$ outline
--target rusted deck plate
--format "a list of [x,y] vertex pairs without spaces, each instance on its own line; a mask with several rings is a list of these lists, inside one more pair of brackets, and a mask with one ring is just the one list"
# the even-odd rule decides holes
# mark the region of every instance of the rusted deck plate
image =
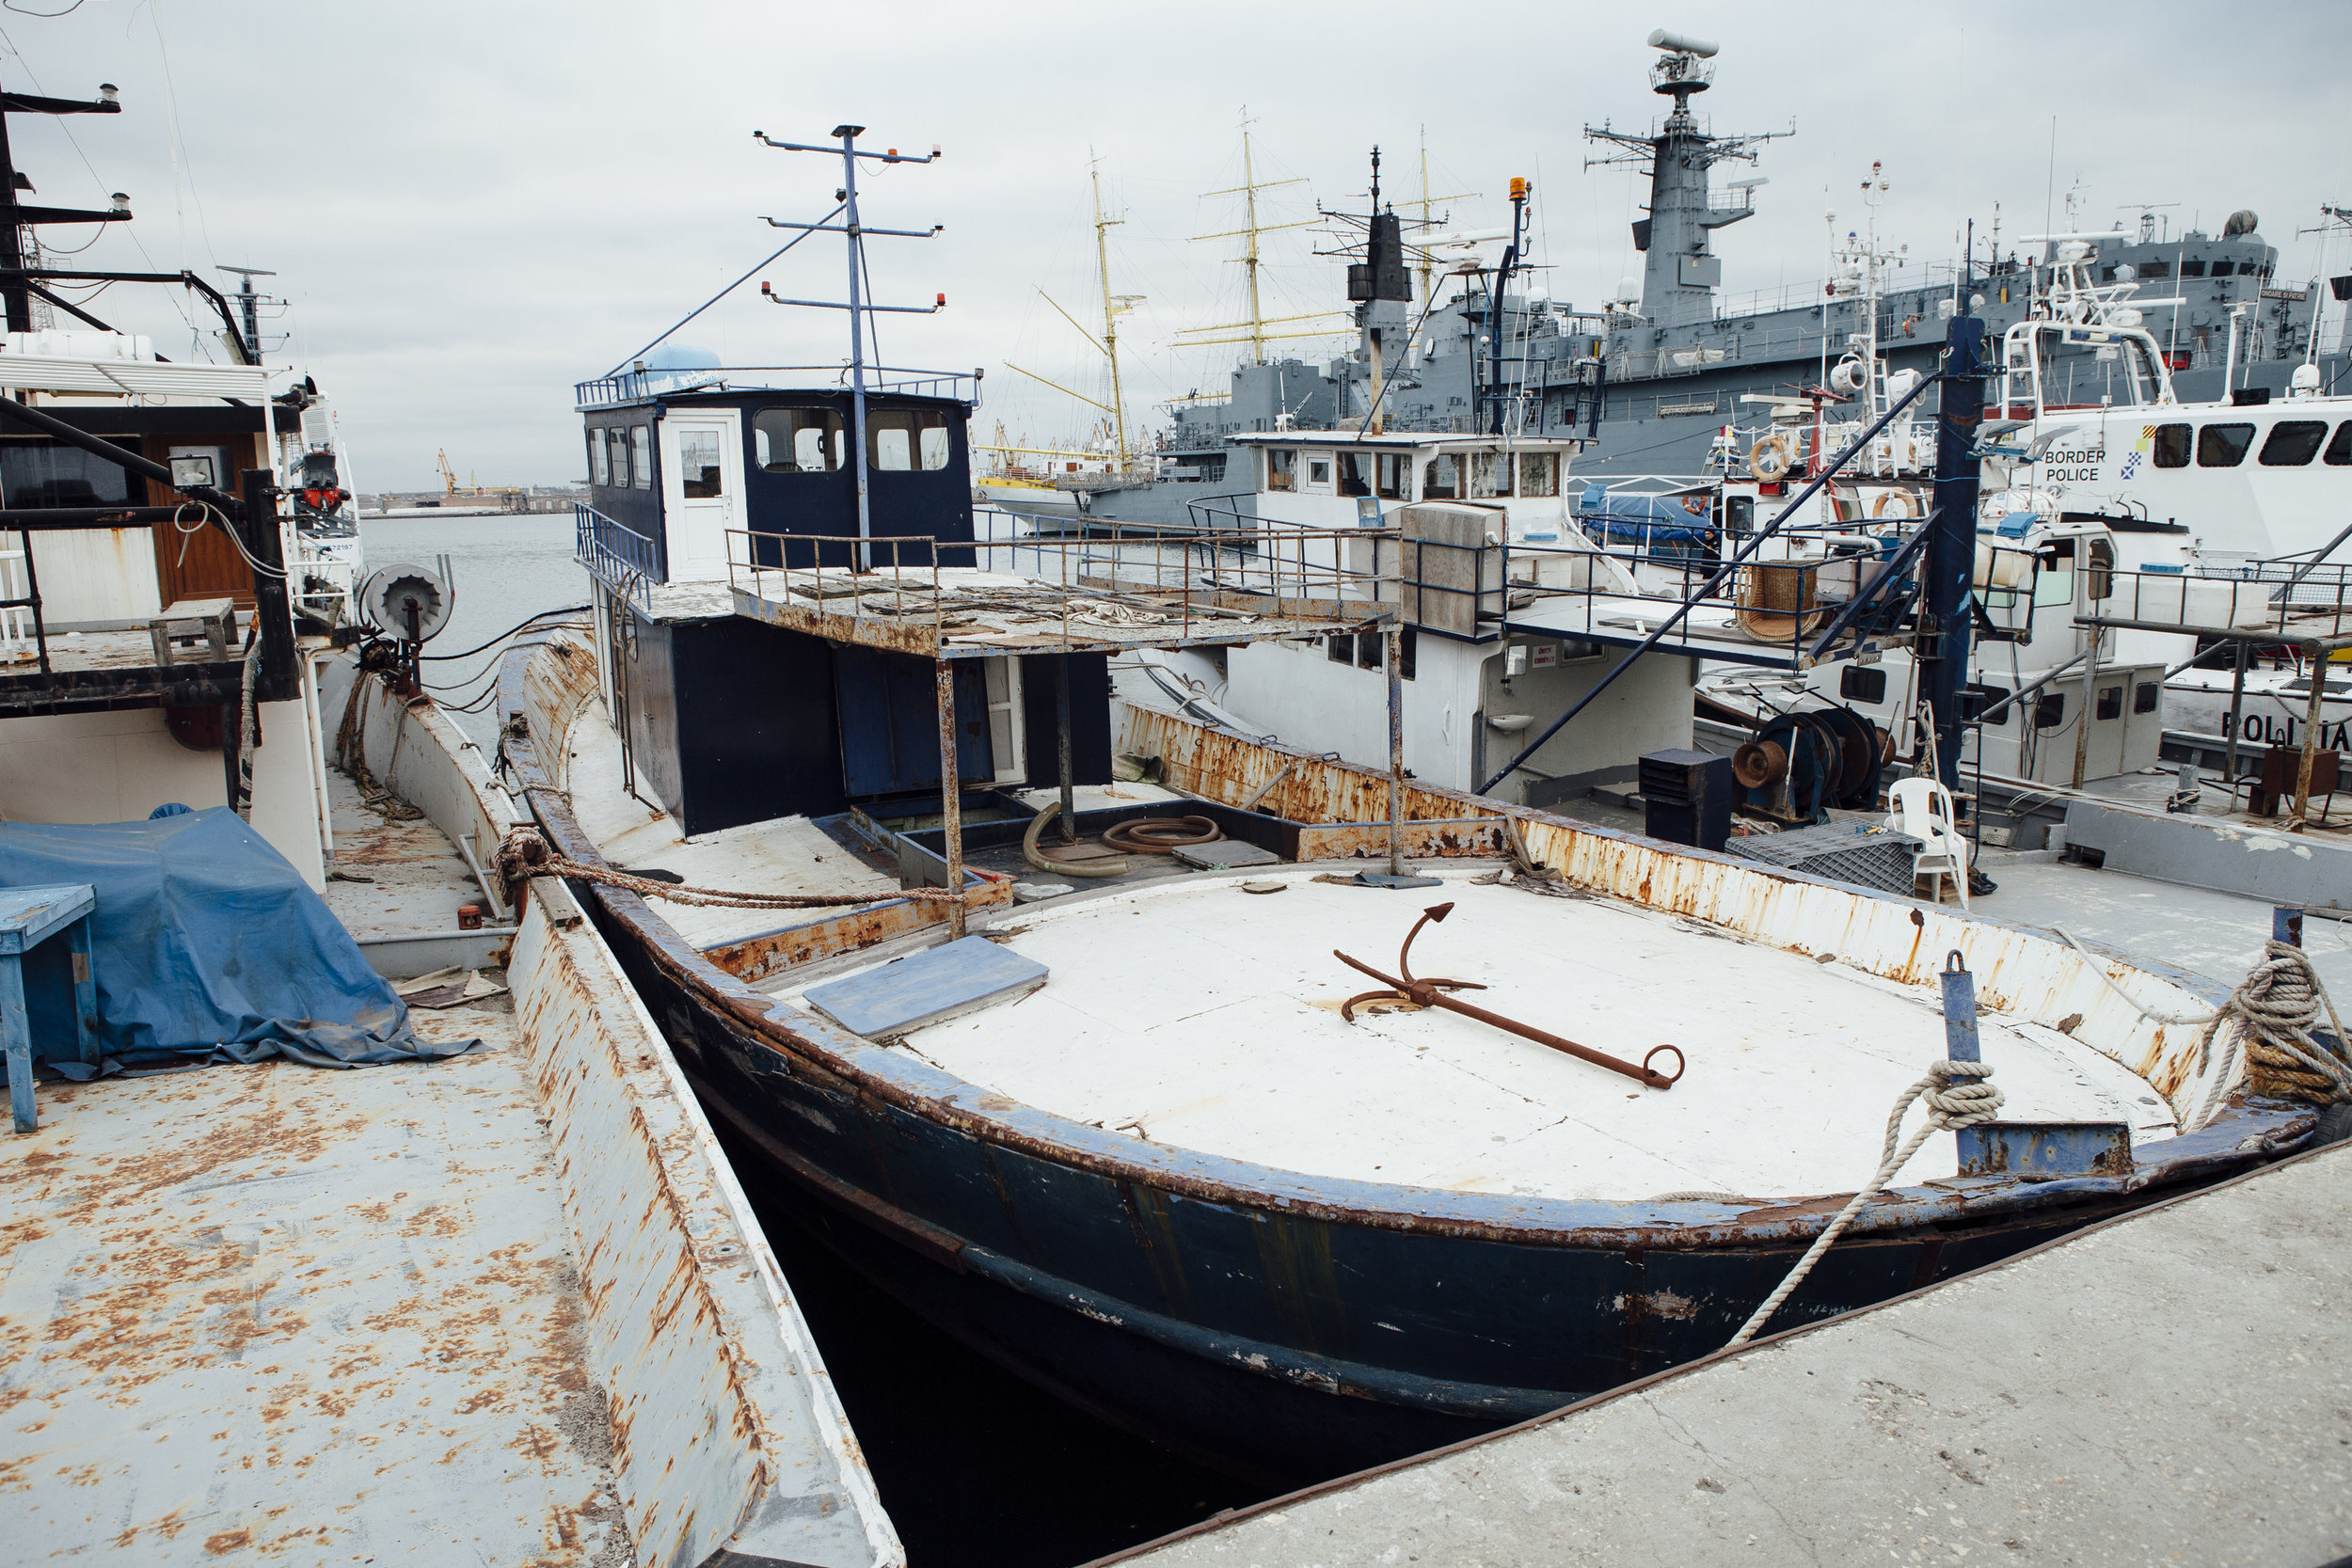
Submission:
[[275,1064],[42,1089],[40,1131],[10,1141],[0,1165],[0,1500],[11,1562],[115,1552],[152,1565],[260,1560],[587,1564],[621,1533],[607,1462],[606,1403],[582,1361],[580,1297],[547,1141],[507,1013],[468,1008],[418,1016],[421,1032],[488,1037],[499,1049],[433,1064],[334,1071]]
[[1270,1503],[1120,1560],[1158,1568],[1332,1568],[1412,1562],[1426,1567],[1651,1563],[2321,1564],[2352,1552],[2345,1448],[2352,1342],[2352,1148],[2340,1146],[2103,1227],[1947,1284],[1622,1389],[1516,1431]]

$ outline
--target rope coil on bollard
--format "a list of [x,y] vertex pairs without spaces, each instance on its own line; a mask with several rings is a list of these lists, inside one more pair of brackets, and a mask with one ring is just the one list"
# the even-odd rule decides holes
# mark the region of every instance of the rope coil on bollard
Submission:
[[[1801,1284],[1870,1198],[1885,1187],[1930,1136],[1938,1132],[1993,1121],[2006,1099],[2001,1090],[1989,1082],[1994,1067],[1983,1062],[1939,1060],[1930,1063],[1927,1076],[1908,1087],[1897,1101],[1887,1122],[1882,1164],[1870,1179],[1853,1196],[1770,1296],[1756,1309],[1724,1348],[1735,1348],[1748,1343]],[[1903,1117],[1915,1101],[1926,1102],[1928,1118],[1897,1148]]]
[[787,910],[836,908],[904,900],[928,903],[961,903],[961,895],[947,889],[928,887],[846,894],[777,895],[747,893],[671,883],[591,865],[556,854],[536,831],[517,828],[499,847],[497,859],[501,873],[511,882],[533,876],[550,875],[591,882],[655,899],[692,906]]
[[2332,1002],[2301,948],[2275,939],[2265,942],[2264,958],[2206,1023],[2199,1040],[2197,1063],[2199,1072],[2206,1070],[2215,1039],[2225,1021],[2235,1022],[2196,1124],[2199,1130],[2212,1121],[2236,1075],[2237,1058],[2242,1053],[2246,1085],[2255,1093],[2327,1104],[2352,1101],[2352,1069],[2312,1037],[2323,1006],[2340,1041],[2348,1040]]

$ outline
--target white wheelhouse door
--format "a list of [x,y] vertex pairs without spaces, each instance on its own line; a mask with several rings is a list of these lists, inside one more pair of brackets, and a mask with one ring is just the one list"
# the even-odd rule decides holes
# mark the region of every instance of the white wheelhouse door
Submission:
[[660,422],[660,474],[670,581],[723,581],[728,576],[728,529],[740,526],[743,476],[739,418],[736,409],[671,412]]

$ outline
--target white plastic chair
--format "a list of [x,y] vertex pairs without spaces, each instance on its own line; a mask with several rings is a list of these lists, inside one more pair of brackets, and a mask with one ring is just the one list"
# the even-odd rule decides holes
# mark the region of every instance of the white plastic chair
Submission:
[[1934,875],[1934,897],[1941,902],[1943,876],[1952,877],[1963,911],[1968,910],[1968,866],[1971,846],[1957,829],[1951,794],[1938,780],[1912,777],[1895,783],[1888,791],[1890,810],[1886,824],[1893,830],[1921,840],[1924,847],[1915,854],[1914,876]]

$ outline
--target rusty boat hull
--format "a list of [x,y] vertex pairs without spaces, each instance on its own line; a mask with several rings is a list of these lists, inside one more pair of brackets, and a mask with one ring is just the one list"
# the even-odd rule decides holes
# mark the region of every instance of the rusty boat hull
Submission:
[[[1278,1485],[1303,1483],[1473,1436],[1720,1350],[1851,1195],[1769,1203],[1582,1200],[1411,1187],[1309,1176],[1146,1142],[1029,1106],[779,1002],[696,949],[635,893],[581,883],[580,895],[733,1150],[773,1170],[796,1217],[854,1268],[964,1342],[1080,1406],[1200,1460]],[[1597,892],[1744,927],[1745,936],[1804,950],[1788,934],[1835,900],[1851,950],[1858,925],[1881,931],[1887,972],[1918,984],[1948,947],[1966,948],[1989,1005],[2082,1014],[2145,1043],[2147,1023],[2107,1002],[2089,965],[2045,936],[1416,784],[1410,813],[1470,852],[1484,852],[1506,815],[1534,852]],[[1791,1329],[1993,1262],[2079,1227],[2307,1147],[2317,1120],[2310,1106],[2238,1097],[2205,1129],[2148,1145],[2122,1166],[2056,1178],[1968,1177],[1892,1190],[1871,1205],[1784,1307],[1773,1327]],[[1241,800],[1287,769],[1265,805],[1295,822],[1365,823],[1385,776],[1143,714],[1121,739],[1160,756],[1171,781],[1212,800]],[[587,650],[558,637],[515,651],[502,672],[503,764],[556,850],[584,863],[602,863],[544,753],[579,713]],[[873,941],[871,911],[831,926],[834,949]],[[791,946],[802,955],[828,950],[828,923],[817,922]],[[2155,1029],[2153,1050],[2170,1062],[2190,1046]],[[2146,966],[2201,997],[2210,983]]]

